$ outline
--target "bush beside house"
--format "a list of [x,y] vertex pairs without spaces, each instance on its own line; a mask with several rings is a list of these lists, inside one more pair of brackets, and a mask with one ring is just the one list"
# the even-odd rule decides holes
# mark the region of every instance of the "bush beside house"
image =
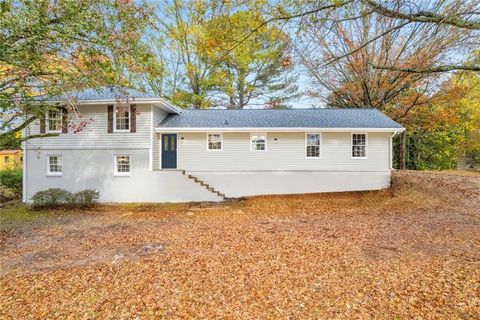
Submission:
[[32,198],[34,208],[54,208],[62,206],[65,207],[90,207],[98,200],[99,196],[99,192],[95,190],[84,190],[76,193],[72,193],[66,190],[58,188],[52,188],[43,191],[37,192]]
[[15,200],[20,198],[22,193],[22,167],[10,167],[0,170],[0,203],[3,203]]

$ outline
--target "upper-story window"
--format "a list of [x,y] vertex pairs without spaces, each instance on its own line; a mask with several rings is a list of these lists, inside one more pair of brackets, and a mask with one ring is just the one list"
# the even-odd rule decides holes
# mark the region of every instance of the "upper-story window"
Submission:
[[218,151],[222,150],[223,138],[223,137],[222,133],[208,133],[207,136],[207,149],[210,150],[218,150]]
[[267,138],[267,134],[265,133],[252,133],[251,136],[251,150],[256,151],[264,151],[266,150]]
[[47,116],[47,132],[50,133],[61,133],[62,131],[62,114],[60,110],[49,110]]
[[367,156],[367,135],[363,133],[359,134],[352,134],[352,158],[366,158]]
[[116,107],[115,105],[114,116],[114,125],[115,131],[119,132],[123,132],[123,131],[127,132],[130,131],[130,119],[131,113],[130,106],[128,105],[117,105]]
[[306,157],[309,158],[320,158],[321,154],[321,149],[320,151],[321,145],[321,137],[319,133],[307,133],[306,136]]

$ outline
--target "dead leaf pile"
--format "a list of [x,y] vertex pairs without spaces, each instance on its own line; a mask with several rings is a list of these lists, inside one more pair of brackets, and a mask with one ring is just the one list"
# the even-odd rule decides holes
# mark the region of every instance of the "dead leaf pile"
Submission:
[[480,178],[474,177],[427,175],[405,172],[395,174],[392,189],[367,192],[257,197],[232,203],[206,204],[101,206],[89,212],[68,212],[58,216],[41,216],[28,225],[21,221],[0,228],[0,319],[45,319],[52,318],[93,319],[220,318],[224,319],[253,318],[273,319],[284,318],[306,319],[329,318],[478,318],[480,313]]

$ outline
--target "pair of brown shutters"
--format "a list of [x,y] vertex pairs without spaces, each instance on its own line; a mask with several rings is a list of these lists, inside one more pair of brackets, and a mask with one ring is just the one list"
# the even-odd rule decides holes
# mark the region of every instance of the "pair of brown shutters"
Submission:
[[[60,107],[58,108],[62,115],[62,133],[68,133],[68,109],[65,107]],[[40,119],[40,132],[41,134],[45,134],[46,132],[46,116],[41,118]]]
[[[131,104],[130,109],[130,132],[136,132],[136,106]],[[114,111],[114,106],[109,104],[108,109],[108,133],[113,133],[114,121],[114,115],[113,117]]]
[[[60,107],[59,109],[62,113],[62,133],[68,133],[68,109],[65,107]],[[136,106],[131,104],[130,111],[130,132],[136,132]],[[113,125],[114,127],[113,118],[114,106],[109,104],[108,109],[108,133],[113,133]],[[42,117],[40,120],[40,133],[45,135],[46,131],[46,117]]]

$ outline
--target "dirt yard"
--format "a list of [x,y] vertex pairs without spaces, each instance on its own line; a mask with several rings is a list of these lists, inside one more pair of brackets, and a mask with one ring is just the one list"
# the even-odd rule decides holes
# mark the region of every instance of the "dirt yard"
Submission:
[[405,172],[395,174],[393,189],[374,192],[260,197],[224,204],[102,206],[86,212],[30,212],[24,206],[2,209],[0,216],[0,319],[114,319],[200,318],[244,319],[261,318],[265,319],[360,318],[400,319],[419,317],[427,319],[480,319],[480,175],[465,177]]

